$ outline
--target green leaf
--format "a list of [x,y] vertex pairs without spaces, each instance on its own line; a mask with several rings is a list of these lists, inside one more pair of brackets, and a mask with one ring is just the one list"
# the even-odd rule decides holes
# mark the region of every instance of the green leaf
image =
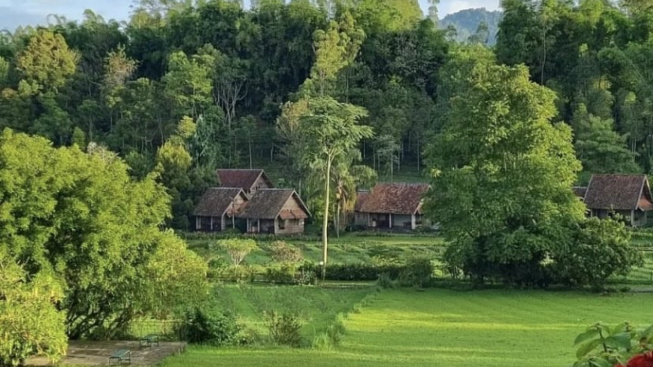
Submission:
[[646,337],[648,338],[652,333],[653,335],[653,325],[650,326],[642,332],[642,337]]
[[612,367],[612,364],[608,361],[606,359],[600,358],[595,358],[589,361],[589,365],[593,367]]
[[590,329],[585,332],[580,334],[575,338],[574,345],[577,345],[586,341],[598,335],[599,334],[599,330],[595,328]]
[[609,336],[605,341],[607,345],[615,348],[629,350],[631,347],[631,338],[630,333],[626,332],[621,333]]
[[581,359],[594,349],[601,344],[601,340],[599,339],[594,339],[584,344],[577,350],[576,355],[578,359]]

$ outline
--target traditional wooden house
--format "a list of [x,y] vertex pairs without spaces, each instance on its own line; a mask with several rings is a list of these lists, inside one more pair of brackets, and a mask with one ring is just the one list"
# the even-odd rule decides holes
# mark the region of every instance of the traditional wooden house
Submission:
[[653,210],[653,198],[647,177],[646,175],[608,174],[602,174],[598,175],[593,175],[583,197],[585,203],[591,216],[602,218],[606,218],[618,214],[622,216],[626,219],[627,223],[634,227],[646,225],[647,221],[647,213]]
[[369,192],[359,192],[355,209],[355,224],[372,228],[387,229],[396,228],[415,229],[422,224],[422,210],[423,197],[429,188],[429,184],[391,183],[379,183]]
[[216,187],[207,189],[201,198],[194,212],[195,220],[195,229],[198,231],[208,231],[212,232],[224,230],[228,228],[236,228],[236,224],[237,220],[236,216],[243,208],[247,204],[248,198],[244,191],[239,188],[231,188]]
[[299,234],[304,232],[304,220],[310,217],[310,213],[298,194],[293,189],[259,189],[251,197],[249,201],[242,211],[238,216],[247,220],[247,233],[292,234]]
[[275,187],[263,169],[218,169],[217,172],[218,179],[221,187],[241,188],[247,195],[253,195],[258,189],[271,188]]

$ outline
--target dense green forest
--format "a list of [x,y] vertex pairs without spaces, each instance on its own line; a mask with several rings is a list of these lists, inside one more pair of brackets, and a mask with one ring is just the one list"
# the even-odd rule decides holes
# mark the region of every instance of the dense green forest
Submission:
[[[191,1],[140,1],[127,24],[105,19],[89,10],[79,23],[51,16],[51,26],[35,29],[28,27],[0,34],[0,128],[44,136],[58,146],[76,145],[85,150],[103,147],[119,154],[130,167],[130,175],[139,180],[153,173],[172,198],[173,216],[168,225],[188,229],[188,215],[205,187],[216,184],[214,170],[219,167],[251,167],[265,163],[283,167],[280,183],[298,188],[318,217],[325,187],[314,173],[325,170],[327,160],[307,145],[304,136],[323,137],[324,132],[310,130],[301,116],[329,119],[336,114],[343,128],[355,122],[370,127],[342,146],[333,146],[334,151],[348,150],[339,160],[330,162],[331,210],[346,210],[354,205],[356,187],[373,183],[376,173],[386,176],[407,168],[424,172],[423,154],[427,144],[440,130],[447,115],[447,100],[457,92],[441,80],[465,78],[466,68],[453,68],[465,52],[488,42],[490,29],[480,27],[461,44],[423,15],[416,0],[326,2],[261,0],[248,11],[238,2],[221,0]],[[580,184],[593,172],[650,172],[653,162],[653,94],[649,61],[653,51],[653,12],[650,1],[625,0],[618,5],[606,0],[583,0],[578,3],[562,0],[505,0],[495,46],[477,57],[499,64],[527,66],[531,80],[555,92],[556,113],[552,121],[563,121],[573,129],[573,145],[583,167]]]

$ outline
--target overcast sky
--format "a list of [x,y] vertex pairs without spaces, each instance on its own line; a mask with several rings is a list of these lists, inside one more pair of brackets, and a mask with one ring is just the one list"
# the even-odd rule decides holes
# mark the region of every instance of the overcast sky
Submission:
[[[29,23],[44,23],[47,15],[52,14],[64,15],[67,19],[80,19],[85,9],[90,8],[107,19],[127,20],[133,0],[0,0],[0,29],[14,29],[17,25]],[[490,10],[497,10],[499,0],[441,0],[439,7],[440,17],[463,9],[484,7]],[[428,7],[427,0],[419,0],[424,12]]]

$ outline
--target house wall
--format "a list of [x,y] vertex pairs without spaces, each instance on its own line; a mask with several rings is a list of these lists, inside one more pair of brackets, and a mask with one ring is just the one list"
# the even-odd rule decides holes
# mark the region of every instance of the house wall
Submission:
[[412,224],[412,216],[410,215],[401,215],[393,214],[392,217],[392,228],[406,228],[410,229]]
[[355,212],[354,219],[354,223],[355,225],[364,226],[371,226],[371,222],[369,213]]
[[634,211],[627,211],[629,210],[622,211],[596,210],[592,209],[590,214],[592,217],[596,217],[600,219],[605,219],[613,217],[613,213],[614,214],[620,215],[627,225],[638,227],[647,225],[647,213],[639,210]]
[[[282,220],[281,218],[277,218],[275,222],[275,233],[280,234],[299,234],[304,233],[304,219],[292,219]],[[305,211],[300,203],[293,194],[286,202],[283,206],[281,210],[291,210],[295,212],[303,212],[308,215]]]
[[634,213],[632,226],[633,225],[635,227],[639,227],[647,225],[647,220],[648,220],[647,216],[647,212],[642,211],[637,209]]
[[197,231],[210,232],[218,232],[224,229],[224,223],[223,218],[218,217],[198,216],[195,219],[195,228]]
[[304,233],[304,219],[291,219],[285,220],[278,218],[275,222],[275,234],[300,234]]

